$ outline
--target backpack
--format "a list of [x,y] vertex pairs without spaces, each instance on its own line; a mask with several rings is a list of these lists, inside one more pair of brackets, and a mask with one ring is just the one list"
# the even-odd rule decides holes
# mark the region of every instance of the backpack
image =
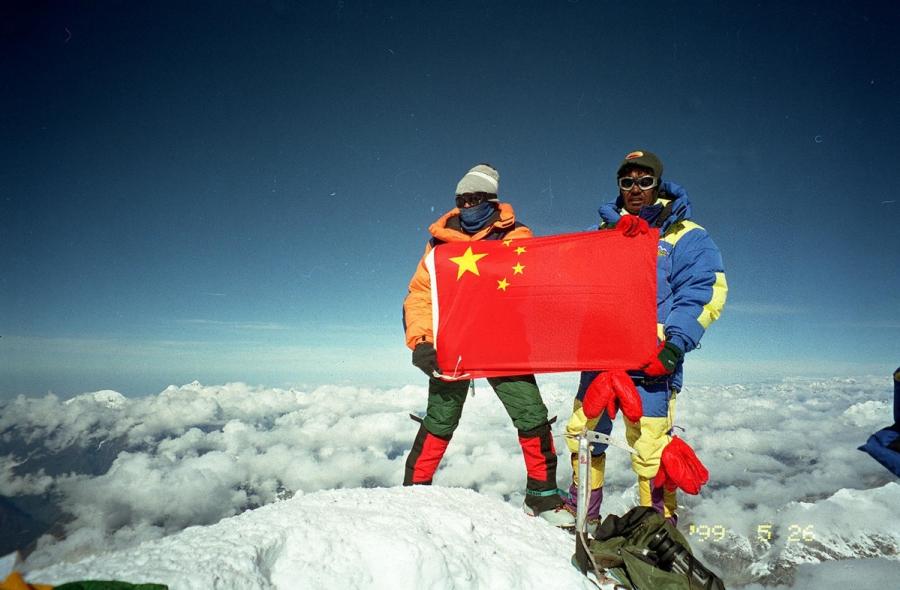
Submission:
[[573,561],[583,574],[605,568],[607,576],[612,576],[622,586],[630,590],[725,590],[722,580],[694,557],[687,541],[678,530],[653,508],[640,506],[632,509],[622,516],[609,515],[597,529],[594,539],[584,542],[587,538],[579,533]]

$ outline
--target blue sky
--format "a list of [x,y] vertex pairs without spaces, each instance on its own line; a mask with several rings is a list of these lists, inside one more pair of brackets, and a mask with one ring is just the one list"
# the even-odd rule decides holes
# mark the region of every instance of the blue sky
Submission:
[[156,393],[170,383],[243,381],[271,385],[354,382],[376,386],[418,382],[403,342],[399,308],[433,220],[452,206],[454,184],[472,164],[488,160],[501,170],[501,194],[539,235],[580,230],[596,222],[596,207],[615,195],[614,174],[623,154],[638,147],[660,154],[668,177],[689,189],[697,222],[707,228],[723,252],[730,290],[726,312],[689,359],[687,379],[728,381],[771,375],[888,374],[900,359],[900,260],[897,198],[891,172],[900,158],[897,66],[900,18],[889,2],[779,3],[737,6],[713,3],[539,2],[370,3],[342,0],[329,3],[288,2],[92,3],[13,2],[5,9],[0,74],[7,82],[0,96],[0,362],[0,396],[113,389],[129,394]]

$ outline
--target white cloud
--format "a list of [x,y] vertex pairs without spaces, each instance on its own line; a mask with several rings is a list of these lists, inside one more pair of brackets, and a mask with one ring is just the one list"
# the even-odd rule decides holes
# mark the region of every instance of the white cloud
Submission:
[[12,497],[22,495],[38,495],[43,494],[53,485],[53,478],[45,474],[44,470],[40,470],[35,473],[27,473],[22,476],[18,476],[13,473],[14,469],[22,465],[26,461],[17,459],[12,455],[0,457],[0,496]]

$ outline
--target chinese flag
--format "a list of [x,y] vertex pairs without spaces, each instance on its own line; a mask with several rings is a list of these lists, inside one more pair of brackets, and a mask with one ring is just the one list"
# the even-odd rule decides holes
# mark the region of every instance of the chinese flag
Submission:
[[656,312],[656,266],[658,231],[652,230],[647,234],[629,238],[617,231],[597,231],[535,238],[445,243],[433,249],[425,261],[430,271],[435,343],[438,363],[444,376],[486,377],[563,371],[633,369],[651,356],[657,345]]

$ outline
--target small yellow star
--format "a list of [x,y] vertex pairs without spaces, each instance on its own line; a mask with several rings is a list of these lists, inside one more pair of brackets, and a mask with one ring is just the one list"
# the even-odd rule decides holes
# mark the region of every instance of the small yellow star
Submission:
[[526,267],[518,263],[513,267],[514,272],[514,276],[516,274],[523,274],[523,270]]
[[500,280],[497,281],[498,285],[498,290],[502,290],[505,292],[509,284],[506,279],[505,277],[504,279]]
[[458,265],[458,269],[457,280],[459,280],[465,272],[471,272],[477,276],[480,276],[476,262],[488,254],[474,254],[471,247],[468,247],[464,254],[458,257],[451,257],[450,260]]
[[510,245],[512,241],[511,239],[505,239],[507,240],[503,240],[503,245],[507,247],[510,246]]
[[517,254],[521,254],[527,251],[526,250],[526,249],[527,248],[519,246],[521,247],[517,247],[515,251],[516,251]]

